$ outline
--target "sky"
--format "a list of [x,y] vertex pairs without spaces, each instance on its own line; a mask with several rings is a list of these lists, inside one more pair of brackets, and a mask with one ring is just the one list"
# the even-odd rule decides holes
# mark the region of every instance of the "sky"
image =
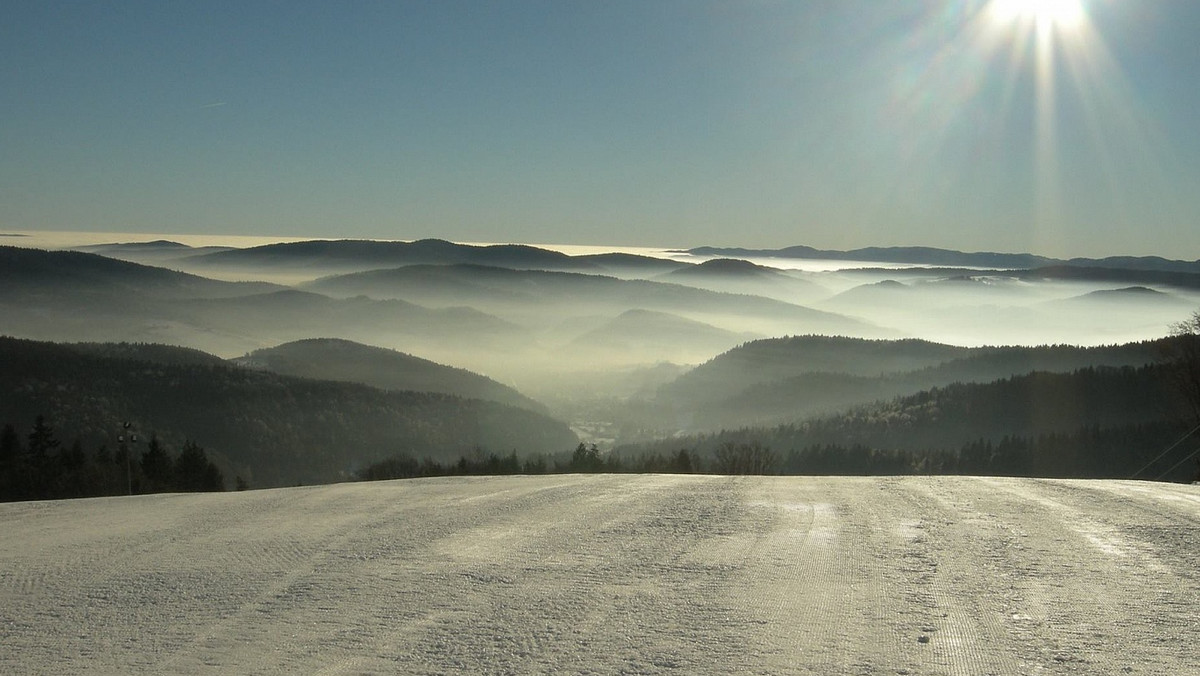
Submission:
[[1150,255],[1200,259],[1200,3],[1193,0],[1045,0],[1033,10],[1014,0],[701,0],[391,1],[135,0],[80,2],[5,0],[0,12],[0,232],[97,231],[330,238],[334,237],[677,247],[710,245],[770,248],[798,245],[843,249],[871,246],[923,246],[1064,256]]

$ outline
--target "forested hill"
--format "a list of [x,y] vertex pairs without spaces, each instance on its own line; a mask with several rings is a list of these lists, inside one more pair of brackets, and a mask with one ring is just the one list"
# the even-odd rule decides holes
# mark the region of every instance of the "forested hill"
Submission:
[[199,297],[222,298],[269,292],[280,287],[260,282],[224,282],[166,269],[118,260],[95,254],[73,251],[53,251],[5,246],[0,246],[0,290],[6,294],[23,295],[33,294],[42,297],[66,293],[76,295],[131,293],[138,297],[172,298]]
[[[793,473],[998,473],[1038,476],[1129,476],[1160,453],[1185,430],[1180,422],[1182,412],[1163,366],[1151,365],[1139,367],[1096,367],[1068,373],[1037,372],[987,383],[952,384],[800,423],[738,429],[684,437],[621,449],[626,456],[684,448],[705,456],[726,444],[755,444],[771,449],[783,462],[782,470]],[[1194,465],[1174,468],[1184,479],[1196,471]],[[1169,469],[1176,458],[1163,458],[1154,470]],[[1191,452],[1190,447],[1178,449],[1181,456]]]
[[691,429],[714,429],[796,422],[814,416],[839,412],[851,407],[958,383],[984,383],[1038,371],[1066,373],[1089,367],[1141,366],[1154,362],[1161,353],[1160,343],[1148,342],[1089,348],[1063,345],[1028,347],[1019,346],[966,348],[915,340],[890,341],[817,336],[800,336],[752,341],[720,355],[665,386],[658,393],[658,404],[669,407],[680,420],[692,420]]
[[116,443],[122,421],[132,421],[144,438],[155,432],[166,445],[178,448],[188,439],[204,447],[229,476],[241,476],[256,487],[329,482],[348,478],[355,469],[401,452],[449,461],[478,448],[504,453],[554,453],[569,450],[579,441],[566,425],[535,412],[491,402],[423,392],[387,392],[363,385],[303,379],[222,364],[182,363],[120,355],[121,349],[106,350],[0,337],[0,421],[24,430],[41,414],[53,425],[59,438],[69,443],[78,437],[87,447]]
[[255,351],[232,361],[251,368],[262,368],[279,374],[326,380],[361,383],[382,389],[432,392],[497,402],[547,414],[545,406],[494,380],[464,369],[447,366],[396,351],[339,339],[305,339]]

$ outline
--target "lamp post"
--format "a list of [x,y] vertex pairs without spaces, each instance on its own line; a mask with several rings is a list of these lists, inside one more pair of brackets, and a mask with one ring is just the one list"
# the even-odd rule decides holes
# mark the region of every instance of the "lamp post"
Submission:
[[119,435],[118,439],[121,448],[125,456],[127,473],[127,494],[132,496],[131,448],[125,443],[136,444],[138,440],[136,433],[133,430],[133,424],[130,422],[122,422],[122,428],[123,432]]

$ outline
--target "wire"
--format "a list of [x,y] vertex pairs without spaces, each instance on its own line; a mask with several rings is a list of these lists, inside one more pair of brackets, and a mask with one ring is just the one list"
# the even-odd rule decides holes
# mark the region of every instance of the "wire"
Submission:
[[[1198,431],[1200,431],[1200,423],[1172,444],[1165,450],[1152,460],[1145,465],[1131,476],[1131,480],[1135,478],[1151,466],[1157,462]],[[1185,461],[1196,454],[1194,453],[1185,458]],[[1178,467],[1178,464],[1170,469],[1168,473]]]
[[1199,454],[1200,454],[1200,446],[1197,449],[1169,469],[1164,472],[1155,479],[1155,481],[1161,480],[1161,479],[1169,474],[1189,460]]

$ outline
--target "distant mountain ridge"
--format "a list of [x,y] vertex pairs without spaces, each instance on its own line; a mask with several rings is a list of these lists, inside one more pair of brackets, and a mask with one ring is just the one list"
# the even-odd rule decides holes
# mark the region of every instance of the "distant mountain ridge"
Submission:
[[161,297],[235,297],[284,288],[276,285],[262,282],[227,282],[79,251],[48,251],[40,249],[0,246],[0,290],[43,293],[67,288],[73,293],[85,292],[128,291]]
[[523,395],[514,389],[484,376],[464,369],[447,366],[390,349],[375,347],[341,339],[316,338],[296,341],[254,351],[231,361],[242,366],[267,370],[284,375],[343,382],[356,382],[387,390],[433,392],[475,399],[493,401],[546,414],[546,407]]
[[894,333],[855,318],[764,297],[731,294],[680,284],[638,279],[629,280],[603,275],[537,270],[517,270],[501,267],[461,264],[457,265],[415,265],[325,277],[307,284],[303,288],[337,297],[365,296],[378,299],[403,298],[432,307],[464,304],[487,308],[502,317],[506,308],[517,307],[544,313],[552,310],[566,312],[589,304],[605,312],[635,309],[652,310],[685,316],[721,314],[751,319],[768,318],[776,322],[789,322],[795,332],[889,335]]
[[207,265],[289,265],[340,266],[376,268],[423,264],[445,265],[460,264],[474,264],[520,269],[571,269],[596,272],[602,269],[597,263],[555,251],[522,244],[478,245],[460,244],[438,239],[427,239],[405,242],[346,239],[342,240],[317,240],[272,244],[212,253],[193,258],[190,262]]
[[958,267],[970,267],[1004,269],[1028,269],[1055,266],[1063,266],[1168,272],[1200,273],[1200,261],[1171,260],[1156,256],[1117,256],[1098,259],[1086,258],[1057,259],[1026,253],[966,252],[929,247],[870,247],[848,250],[823,250],[805,246],[794,246],[777,249],[728,248],[705,246],[688,249],[686,253],[701,256],[764,257],[822,260],[839,260]]
[[196,247],[169,240],[155,240],[147,242],[108,243],[73,247],[73,250],[102,255],[111,258],[142,263],[171,263],[187,257],[193,257],[223,251],[231,250],[236,247],[224,246],[212,246]]

